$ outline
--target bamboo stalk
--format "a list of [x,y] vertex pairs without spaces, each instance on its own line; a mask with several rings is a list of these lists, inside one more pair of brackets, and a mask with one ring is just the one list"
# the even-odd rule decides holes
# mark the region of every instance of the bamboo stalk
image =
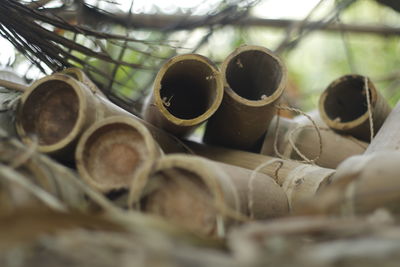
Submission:
[[222,64],[222,73],[225,89],[224,97],[221,106],[207,124],[204,138],[204,142],[211,144],[258,152],[260,150],[262,139],[274,114],[276,109],[275,105],[279,100],[286,85],[286,81],[287,71],[280,59],[264,47],[256,46],[242,46],[237,49],[228,56]]
[[[150,176],[140,202],[141,209],[146,212],[158,215],[178,224],[195,232],[210,235],[222,235],[223,229],[231,225],[235,220],[253,215],[257,219],[264,219],[283,215],[287,213],[288,207],[286,196],[273,179],[263,174],[258,173],[249,181],[252,171],[237,167],[220,163],[216,163],[199,157],[175,154],[163,157],[156,165],[154,173]],[[252,189],[249,189],[249,182]]]
[[[17,116],[17,120],[16,124],[17,132],[25,143],[32,144],[32,136],[36,135],[38,139],[38,150],[56,157],[65,161],[72,161],[74,158],[75,147],[81,134],[95,122],[114,115],[120,115],[130,117],[137,120],[143,121],[112,103],[100,94],[94,92],[80,82],[69,76],[61,74],[55,74],[36,81],[22,97]],[[173,137],[147,123],[146,125],[163,149],[167,152],[181,152],[185,150]]]
[[370,144],[364,154],[369,154],[374,153],[380,151],[386,151],[393,150],[397,151],[400,150],[400,135],[399,137],[400,130],[400,126],[399,122],[400,116],[400,101],[391,112],[378,132],[375,137]]
[[369,91],[374,135],[379,130],[391,110],[387,102],[384,98],[377,90],[369,78],[359,75],[347,75],[339,78],[331,83],[321,96],[319,102],[319,109],[321,117],[330,128],[340,133],[348,134],[367,142],[371,141],[371,133],[370,128],[367,96],[366,87]]
[[278,159],[273,157],[242,151],[213,146],[186,141],[187,146],[198,155],[205,157],[209,159],[237,166],[251,170],[257,170],[257,172],[265,174],[273,178],[284,190],[288,197],[289,205],[292,211],[295,211],[306,202],[314,197],[317,191],[329,184],[331,176],[336,172],[334,170],[288,160]]
[[400,180],[398,179],[399,169],[400,151],[382,151],[365,155],[352,157],[344,162],[338,167],[337,172],[332,178],[332,184],[320,191],[317,198],[312,202],[305,206],[304,213],[333,214],[339,214],[350,215],[368,213],[380,208],[385,208],[396,214],[400,212],[399,204],[400,198]]
[[185,54],[173,57],[162,66],[157,75],[154,82],[153,91],[151,99],[144,111],[144,119],[154,125],[178,136],[182,136],[190,134],[195,128],[212,116],[219,106],[221,102],[223,94],[223,86],[220,73],[216,66],[209,60],[202,56],[195,54]]
[[128,188],[133,179],[143,179],[148,176],[151,169],[162,152],[150,133],[142,123],[129,117],[121,116],[112,116],[94,124],[83,134],[78,143],[75,156],[77,167],[82,179],[95,189],[105,193]]
[[277,119],[275,117],[268,130],[261,152],[263,154],[273,156],[278,156],[274,148],[275,139],[277,138],[277,149],[279,153],[288,158],[298,160],[302,160],[302,158],[293,147],[288,140],[291,139],[295,146],[304,156],[310,160],[318,159],[314,162],[321,167],[334,169],[342,162],[346,159],[354,155],[363,154],[367,147],[367,143],[361,141],[351,136],[343,135],[338,134],[326,128],[319,128],[321,139],[320,141],[317,131],[314,126],[306,125],[300,125],[293,120],[282,118],[279,119],[279,127],[277,135],[275,135]]

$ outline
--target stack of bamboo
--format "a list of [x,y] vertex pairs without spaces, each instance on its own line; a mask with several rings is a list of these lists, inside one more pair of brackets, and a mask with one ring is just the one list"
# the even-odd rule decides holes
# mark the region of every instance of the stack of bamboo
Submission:
[[[6,152],[1,155],[1,196],[5,199],[1,204],[9,210],[32,203],[58,210],[80,210],[87,213],[121,210],[135,210],[163,218],[192,232],[214,237],[224,237],[231,226],[252,220],[261,220],[282,217],[292,214],[344,214],[367,213],[383,207],[397,213],[400,198],[397,188],[397,161],[400,157],[397,118],[400,113],[400,104],[393,111],[368,77],[348,74],[332,82],[321,96],[318,111],[306,115],[307,121],[301,118],[285,119],[275,115],[282,109],[291,109],[278,104],[286,86],[287,72],[281,60],[267,49],[257,46],[243,46],[231,53],[222,64],[220,71],[208,58],[195,54],[180,55],[170,59],[162,66],[155,79],[152,94],[143,112],[143,118],[139,118],[111,103],[88,77],[81,70],[72,68],[43,78],[30,85],[21,96],[16,114],[16,132],[25,145],[7,139],[2,132],[1,150]],[[206,122],[203,143],[189,141],[191,134]],[[50,160],[40,153],[48,154],[60,163]]]

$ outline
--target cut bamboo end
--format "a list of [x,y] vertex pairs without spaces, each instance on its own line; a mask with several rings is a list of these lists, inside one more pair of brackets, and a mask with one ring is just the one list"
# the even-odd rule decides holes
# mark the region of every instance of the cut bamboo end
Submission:
[[213,162],[200,157],[176,154],[163,157],[157,164],[154,172],[150,177],[141,199],[141,207],[146,212],[156,214],[193,231],[209,235],[219,235],[222,227],[228,226],[238,220],[243,220],[252,214],[257,219],[264,219],[286,214],[288,210],[287,198],[280,187],[268,176],[261,174],[256,174],[251,180],[253,191],[249,191],[249,181],[252,171],[232,166]]
[[258,152],[261,146],[261,141],[276,110],[275,106],[282,94],[285,88],[287,80],[287,72],[285,67],[279,58],[266,48],[258,46],[242,46],[237,49],[226,58],[223,63],[221,69],[225,90],[224,97],[220,108],[210,120],[207,125],[204,137],[204,142],[215,145]]
[[144,116],[147,121],[176,135],[185,135],[189,133],[215,113],[221,103],[223,95],[223,85],[220,72],[214,64],[208,59],[202,56],[195,54],[186,54],[173,57],[162,66],[155,79],[152,99],[150,103],[146,108]]
[[232,210],[240,210],[240,206],[237,194],[232,187],[223,187],[222,183],[217,179],[214,171],[216,167],[202,159],[191,156],[175,154],[167,156],[161,159],[156,166],[154,173],[150,176],[149,181],[145,189],[148,193],[141,199],[141,206],[143,211],[157,215],[195,232],[210,235],[217,235],[217,221],[220,215],[216,207],[216,202],[225,204],[228,196]]
[[161,153],[158,146],[145,126],[138,121],[128,117],[120,116],[113,116],[96,123],[91,126],[82,136],[78,144],[76,151],[76,161],[78,170],[84,180],[92,187],[102,192],[109,192],[128,188],[134,179],[140,179],[141,175],[147,175],[156,160]]
[[286,70],[281,60],[266,48],[258,46],[242,46],[237,49],[226,58],[222,64],[221,70],[225,88],[225,92],[236,101],[245,105],[256,107],[267,105],[277,100],[282,94],[286,85]]
[[321,117],[329,127],[338,132],[351,134],[355,137],[368,142],[370,141],[370,135],[369,116],[367,100],[366,88],[368,88],[370,95],[370,102],[374,128],[374,134],[378,131],[391,110],[386,100],[379,93],[369,78],[367,78],[368,83],[365,84],[365,77],[360,75],[346,75],[332,82],[320,97],[319,104],[319,109]]
[[85,85],[94,93],[98,93],[103,95],[103,94],[97,86],[81,69],[77,68],[68,68],[64,70],[61,73],[72,77]]
[[16,125],[17,132],[26,143],[32,143],[32,136],[36,136],[38,143],[38,150],[42,152],[49,153],[56,152],[69,146],[76,139],[78,134],[83,126],[86,108],[86,96],[81,89],[84,85],[72,78],[64,75],[57,74],[43,78],[35,82],[22,96],[18,113]]

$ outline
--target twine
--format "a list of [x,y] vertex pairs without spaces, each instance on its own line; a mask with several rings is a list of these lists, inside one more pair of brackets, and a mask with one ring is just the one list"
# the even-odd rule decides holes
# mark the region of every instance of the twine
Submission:
[[319,140],[319,153],[314,159],[310,159],[306,156],[298,149],[293,140],[293,133],[297,130],[302,128],[303,127],[293,129],[289,134],[289,136],[288,141],[294,151],[295,149],[296,153],[304,160],[293,160],[302,163],[316,164],[315,163],[320,157],[322,153],[322,137],[319,128],[315,122],[311,117],[311,116],[300,110],[295,108],[290,107],[286,107],[279,105],[274,105],[277,109],[277,120],[275,129],[274,150],[275,152],[280,158],[287,159],[287,157],[281,154],[278,149],[277,145],[278,133],[280,113],[280,110],[286,110],[294,112],[304,116],[311,121],[312,124],[317,133]]
[[283,160],[279,159],[272,159],[261,164],[254,169],[251,174],[248,183],[249,196],[248,201],[248,206],[250,217],[252,220],[254,217],[253,209],[254,205],[254,201],[253,196],[254,192],[253,181],[255,180],[256,176],[263,168],[276,162],[280,163],[280,166],[276,169],[275,174],[276,182],[278,179],[277,175],[279,170],[280,170],[284,163]]
[[366,92],[367,104],[368,112],[370,127],[370,140],[371,142],[374,136],[374,127],[372,113],[371,105],[370,100],[370,92],[368,84],[368,78],[364,76],[364,88]]

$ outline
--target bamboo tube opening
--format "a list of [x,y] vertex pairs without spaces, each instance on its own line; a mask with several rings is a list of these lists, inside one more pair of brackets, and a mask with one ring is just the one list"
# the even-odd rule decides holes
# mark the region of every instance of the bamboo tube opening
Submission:
[[177,223],[186,228],[195,232],[199,232],[208,235],[213,235],[216,231],[216,225],[217,211],[214,205],[212,194],[203,181],[201,177],[193,172],[177,167],[165,169],[154,174],[152,179],[155,189],[142,199],[142,209],[146,212],[160,216],[174,223]]
[[223,70],[225,82],[232,91],[242,98],[251,101],[260,101],[264,104],[265,101],[269,102],[275,100],[274,94],[279,96],[283,90],[282,84],[284,79],[283,67],[278,58],[272,55],[267,49],[259,47],[250,46],[240,48],[224,62]]
[[193,59],[183,59],[169,66],[166,70],[160,72],[160,89],[155,91],[158,92],[163,104],[167,111],[178,119],[189,120],[196,118],[207,112],[215,103],[218,98],[218,84],[214,76],[215,69],[205,62]]
[[[349,127],[354,127],[361,124],[368,119],[368,108],[365,88],[366,86],[364,76],[356,75],[346,75],[330,84],[323,94],[321,95],[320,104],[320,112],[322,117],[330,128],[342,130],[345,124],[349,124]],[[370,98],[371,106],[373,106],[376,101],[377,95],[375,88],[368,78],[368,87],[370,94]]]
[[150,135],[143,125],[128,118],[120,116],[116,116],[107,119],[95,124],[87,130],[79,142],[76,152],[76,158],[78,170],[85,181],[96,189],[102,192],[109,192],[129,187],[133,179],[137,177],[152,164],[155,159],[158,152],[158,148]]
[[79,113],[79,107],[80,103],[78,95],[71,84],[61,80],[47,80],[39,85],[28,94],[22,108],[22,113],[20,117],[20,123],[25,133],[29,134],[33,133],[37,135],[39,144],[43,146],[47,146],[55,144],[67,137],[78,123]]

